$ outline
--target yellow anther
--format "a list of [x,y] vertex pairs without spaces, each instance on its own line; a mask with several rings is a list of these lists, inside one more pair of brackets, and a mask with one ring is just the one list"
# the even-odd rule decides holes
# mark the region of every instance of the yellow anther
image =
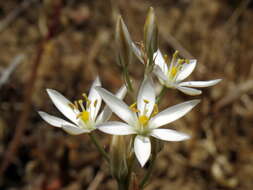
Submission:
[[140,111],[137,109],[137,103],[136,102],[129,106],[129,107],[132,111],[137,113],[138,112]]
[[81,120],[85,122],[89,121],[89,115],[90,115],[88,111],[83,111],[76,117],[78,118],[82,119]]
[[76,106],[72,103],[70,103],[68,104],[70,108],[74,110],[75,108],[76,110]]
[[136,102],[129,106],[130,107],[130,109],[135,108],[136,108],[137,104]]
[[188,60],[187,58],[185,61],[186,64],[189,64],[190,62],[189,58]]
[[183,59],[178,59],[178,64],[180,65],[184,63],[186,61]]
[[84,107],[83,104],[83,100],[78,100],[79,105],[82,111],[86,109]]
[[88,98],[88,97],[86,93],[83,93],[82,95],[87,102]]
[[140,124],[142,124],[144,126],[148,123],[149,119],[146,115],[141,115],[140,117],[139,115],[139,120]]
[[156,115],[159,111],[157,103],[156,105],[155,103],[153,111],[151,115],[152,117]]
[[165,54],[164,57],[165,62],[168,64],[169,64],[169,59],[168,55]]
[[144,103],[148,104],[150,102],[148,100],[144,99],[144,101],[143,99]]
[[98,100],[96,99],[94,102],[94,107],[98,106],[97,105]]
[[74,106],[75,104],[76,109],[78,109],[78,102],[76,101],[74,101]]
[[177,49],[173,55],[173,58],[174,60],[177,59],[178,55],[179,55],[179,51]]
[[170,73],[172,77],[175,77],[178,71],[178,68],[173,66],[171,69],[171,73]]

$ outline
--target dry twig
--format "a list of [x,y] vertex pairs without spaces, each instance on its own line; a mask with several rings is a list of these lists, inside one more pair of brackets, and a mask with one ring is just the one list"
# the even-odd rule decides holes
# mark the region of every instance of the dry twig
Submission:
[[88,190],[94,190],[98,189],[98,188],[104,177],[104,173],[100,172],[98,172],[93,181],[92,181],[87,189]]
[[25,56],[23,54],[19,54],[21,55],[16,56],[12,61],[8,67],[3,71],[1,76],[0,79],[0,88],[9,80],[10,76],[19,64],[24,60]]
[[18,7],[15,9],[8,15],[7,16],[4,20],[0,22],[0,33],[10,25],[23,11],[27,9],[34,3],[38,1],[39,0],[26,0],[22,2],[20,6],[16,6]]

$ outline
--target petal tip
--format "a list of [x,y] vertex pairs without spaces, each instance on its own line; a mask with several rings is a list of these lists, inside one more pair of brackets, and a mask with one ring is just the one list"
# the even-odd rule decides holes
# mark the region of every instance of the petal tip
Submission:
[[201,99],[194,99],[196,100],[192,100],[192,102],[194,106],[200,103],[201,101]]

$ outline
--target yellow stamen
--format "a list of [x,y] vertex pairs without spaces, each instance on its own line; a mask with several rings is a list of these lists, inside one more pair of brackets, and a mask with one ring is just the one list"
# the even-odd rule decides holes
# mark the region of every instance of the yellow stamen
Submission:
[[178,68],[174,66],[171,68],[171,73],[170,73],[172,77],[175,77],[178,71]]
[[137,103],[136,102],[129,106],[129,107],[132,111],[137,113],[138,112],[140,111],[137,109]]
[[97,105],[98,100],[96,99],[94,102],[94,107],[98,106]]
[[139,122],[144,126],[148,123],[149,119],[146,115],[142,115],[140,116],[139,117]]
[[179,54],[179,51],[177,49],[173,55],[173,59],[176,60]]
[[185,61],[184,59],[179,59],[178,62],[179,65],[183,64]]
[[85,122],[89,121],[89,115],[90,115],[88,111],[83,111],[76,117],[78,118],[82,119],[81,120]]
[[82,95],[87,102],[88,98],[88,97],[86,93],[83,93]]
[[76,101],[74,101],[74,106],[75,104],[76,109],[78,109],[78,102]]
[[68,104],[70,108],[74,110],[75,108],[76,110],[76,106],[72,103],[70,103]]
[[156,105],[155,103],[153,111],[151,115],[151,117],[154,117],[159,111],[157,103]]
[[148,104],[150,102],[148,100],[144,99],[144,101],[143,99],[144,103]]
[[83,100],[79,100],[78,102],[82,111],[86,110],[85,109],[83,105]]
[[168,64],[169,64],[169,59],[168,55],[165,54],[164,57],[165,62]]

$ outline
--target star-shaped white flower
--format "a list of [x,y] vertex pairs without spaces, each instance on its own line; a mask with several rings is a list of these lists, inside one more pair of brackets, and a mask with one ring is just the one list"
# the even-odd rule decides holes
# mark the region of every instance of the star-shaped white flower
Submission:
[[191,95],[198,95],[202,93],[202,91],[197,89],[194,89],[194,87],[199,87],[199,88],[212,86],[216,84],[222,80],[220,79],[213,80],[207,81],[193,81],[181,82],[185,79],[192,73],[196,66],[197,60],[194,59],[190,60],[177,59],[176,56],[173,58],[169,66],[168,65],[165,60],[160,51],[159,49],[154,55],[154,59],[155,63],[154,72],[155,74],[158,78],[162,85],[163,85],[169,88],[175,88],[186,94]]
[[[83,100],[76,101],[72,103],[61,94],[55,90],[51,89],[47,89],[47,92],[53,103],[60,112],[67,118],[72,122],[70,122],[65,120],[51,115],[42,111],[38,112],[41,117],[48,123],[53,126],[61,128],[70,134],[74,135],[78,135],[84,133],[88,133],[94,130],[98,124],[107,121],[110,117],[112,113],[107,105],[102,112],[98,115],[101,106],[102,98],[95,89],[96,86],[101,86],[101,82],[98,76],[93,83],[89,93],[88,98],[84,93],[85,106]],[[125,97],[127,90],[125,86],[124,86],[117,92],[116,96],[121,99]]]
[[157,129],[161,126],[165,125],[174,121],[180,118],[190,111],[190,110],[200,102],[200,100],[194,100],[185,102],[166,109],[159,113],[155,102],[156,101],[155,92],[151,79],[147,79],[143,81],[139,91],[137,99],[137,103],[129,107],[122,101],[106,90],[100,87],[96,87],[96,89],[99,93],[102,98],[114,113],[125,122],[113,121],[108,122],[98,125],[98,129],[106,133],[116,135],[129,135],[136,134],[134,142],[134,151],[138,160],[142,167],[143,167],[148,160],[151,153],[151,149],[150,136],[163,140],[168,141],[180,141],[188,139],[189,135],[169,129]]

